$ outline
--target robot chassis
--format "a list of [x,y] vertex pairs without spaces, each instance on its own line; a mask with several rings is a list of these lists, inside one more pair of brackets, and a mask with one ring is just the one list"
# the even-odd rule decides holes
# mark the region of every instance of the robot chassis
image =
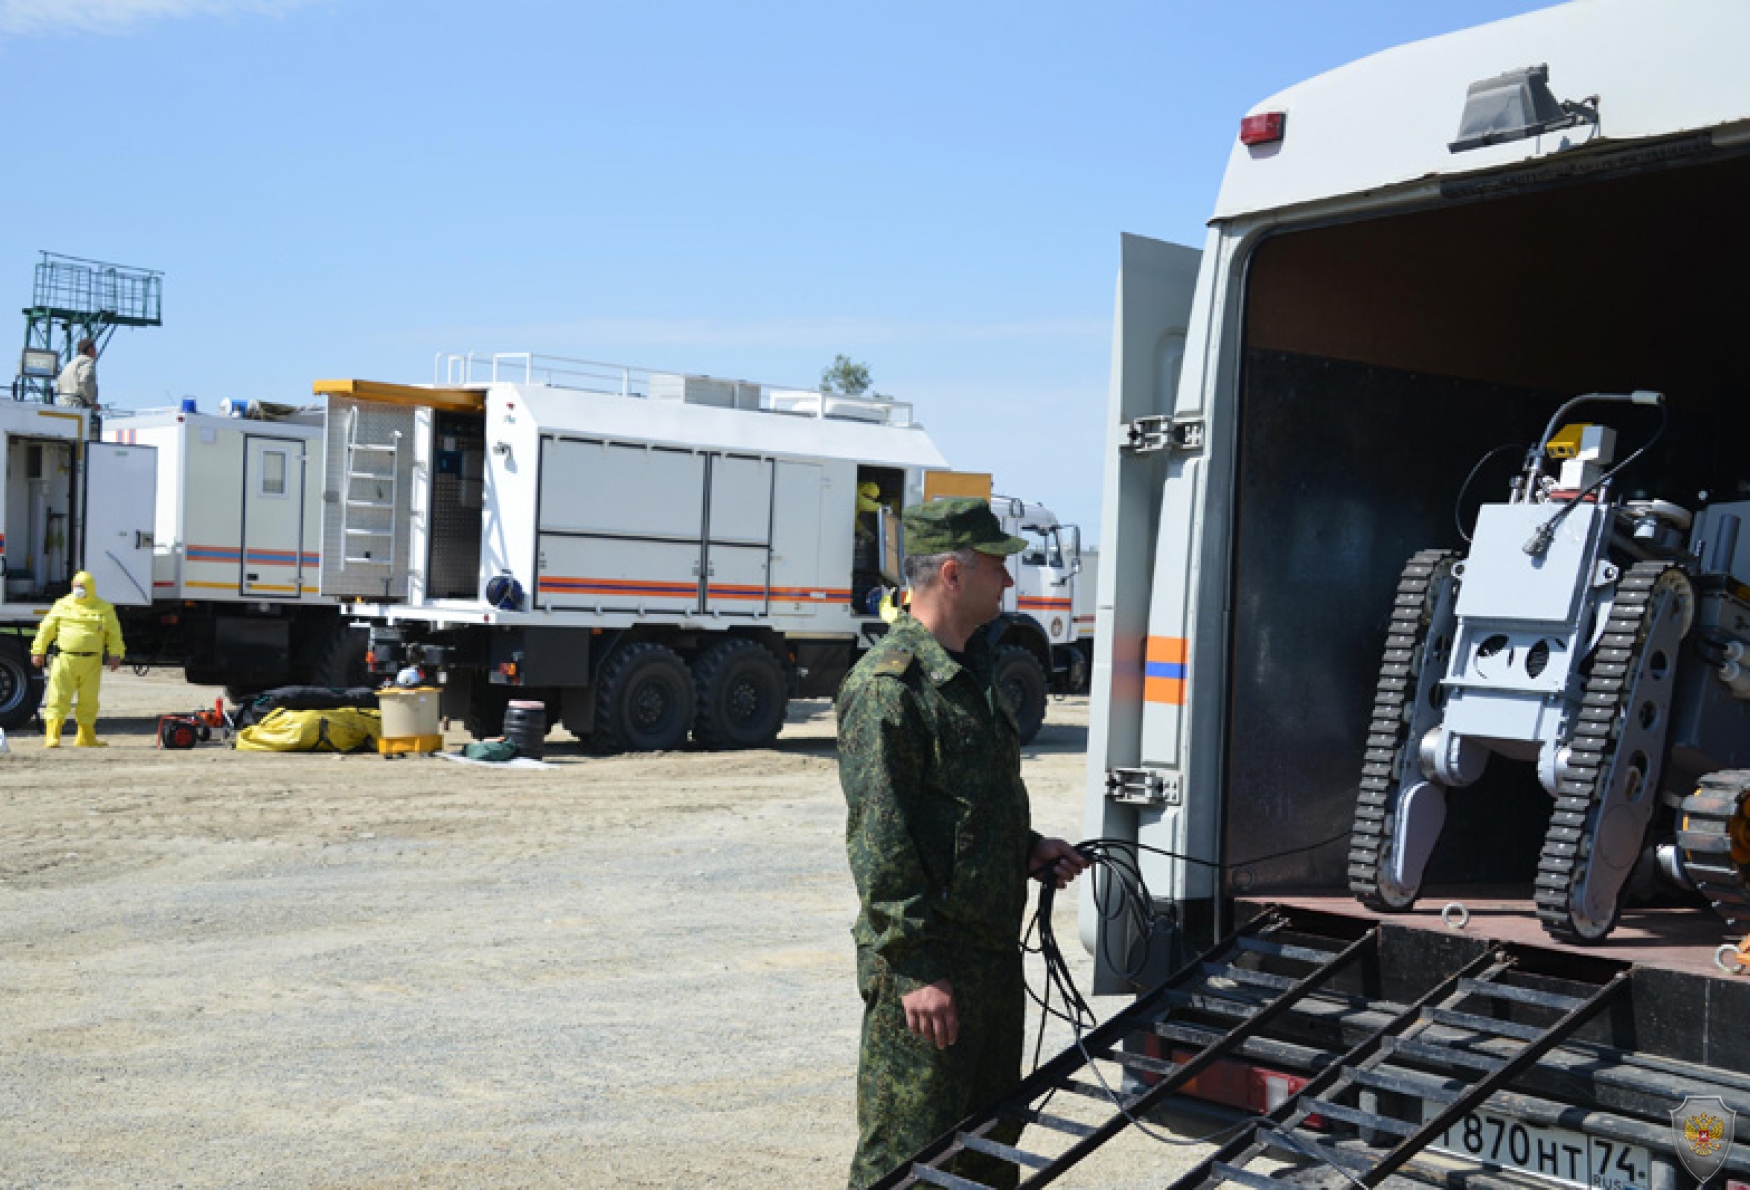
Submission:
[[[1446,818],[1448,794],[1478,781],[1491,756],[1535,765],[1538,781],[1555,802],[1539,860],[1534,899],[1541,925],[1559,942],[1589,944],[1608,937],[1625,899],[1675,888],[1704,896],[1736,932],[1750,931],[1750,598],[1750,532],[1738,539],[1750,502],[1712,503],[1698,515],[1661,500],[1618,500],[1610,482],[1641,450],[1612,468],[1616,434],[1607,427],[1563,422],[1581,404],[1627,402],[1664,408],[1661,393],[1577,396],[1556,411],[1506,502],[1482,507],[1468,555],[1428,549],[1413,556],[1400,577],[1376,694],[1351,839],[1349,874],[1352,893],[1375,911],[1398,912],[1413,906]],[[1545,456],[1563,461],[1558,479],[1545,475]]]

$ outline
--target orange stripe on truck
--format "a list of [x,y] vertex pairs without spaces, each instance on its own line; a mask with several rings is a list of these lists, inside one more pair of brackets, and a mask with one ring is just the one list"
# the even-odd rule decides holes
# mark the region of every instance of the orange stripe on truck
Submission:
[[1188,643],[1186,638],[1149,636],[1146,641],[1145,657],[1144,699],[1148,702],[1179,706],[1184,705],[1186,687]]

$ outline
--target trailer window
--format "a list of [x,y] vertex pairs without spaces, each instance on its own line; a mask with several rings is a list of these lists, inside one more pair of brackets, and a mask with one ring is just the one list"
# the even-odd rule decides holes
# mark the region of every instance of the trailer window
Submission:
[[260,475],[260,495],[284,497],[287,493],[288,454],[284,451],[267,450],[262,452]]

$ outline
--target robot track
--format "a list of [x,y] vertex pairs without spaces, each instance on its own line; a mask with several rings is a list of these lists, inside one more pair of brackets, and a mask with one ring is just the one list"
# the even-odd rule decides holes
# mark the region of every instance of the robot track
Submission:
[[1351,891],[1363,904],[1380,912],[1399,912],[1411,907],[1415,894],[1393,896],[1381,883],[1380,870],[1392,841],[1394,798],[1401,788],[1407,767],[1416,765],[1411,736],[1418,702],[1430,697],[1445,668],[1450,641],[1436,641],[1433,650],[1427,647],[1438,591],[1450,574],[1457,557],[1452,551],[1435,549],[1417,552],[1406,565],[1398,583],[1372,715],[1352,831],[1348,870]]
[[1638,803],[1643,820],[1656,793],[1644,785],[1657,779],[1638,743],[1635,724],[1629,721],[1630,708],[1636,705],[1637,688],[1645,680],[1649,637],[1667,602],[1660,597],[1684,584],[1682,572],[1670,562],[1641,562],[1621,576],[1606,627],[1590,666],[1580,711],[1572,732],[1566,778],[1561,783],[1540,858],[1535,893],[1536,912],[1547,933],[1559,941],[1585,945],[1599,942],[1615,927],[1616,913],[1614,901],[1589,913],[1582,908],[1587,880],[1599,851],[1606,818],[1613,813],[1633,812]]
[[1739,935],[1750,932],[1750,770],[1723,770],[1702,779],[1696,792],[1681,801],[1677,840],[1686,873],[1728,926]]

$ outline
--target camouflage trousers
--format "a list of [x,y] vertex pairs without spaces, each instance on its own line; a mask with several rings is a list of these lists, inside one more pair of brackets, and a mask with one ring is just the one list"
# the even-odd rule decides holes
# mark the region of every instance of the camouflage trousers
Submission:
[[[858,948],[858,977],[864,1008],[858,1082],[859,1141],[849,1180],[850,1190],[862,1190],[888,1174],[933,1139],[1011,1089],[1019,1082],[1024,1046],[1026,996],[1020,951],[965,953],[951,976],[959,1024],[958,1043],[942,1050],[908,1032],[903,1007],[888,967],[868,949]],[[1016,1185],[1016,1168],[981,1154],[963,1154],[952,1169],[958,1175],[996,1188]],[[1011,1145],[1019,1139],[1020,1124],[1004,1124],[990,1132],[990,1139]]]

